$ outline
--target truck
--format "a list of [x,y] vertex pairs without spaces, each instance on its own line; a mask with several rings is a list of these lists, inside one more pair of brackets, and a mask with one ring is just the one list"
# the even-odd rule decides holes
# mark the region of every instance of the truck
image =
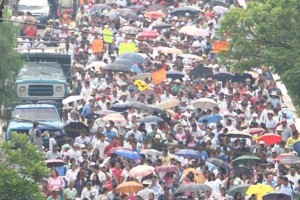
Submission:
[[[29,135],[29,131],[33,126],[33,122],[39,122],[41,132],[48,131],[49,133],[53,132],[59,145],[61,145],[63,138],[66,134],[65,135],[64,125],[61,120],[60,115],[57,109],[54,105],[48,104],[26,104],[22,105],[16,105],[13,111],[11,119],[8,121],[8,125],[6,131],[6,139],[7,141],[11,140],[11,132],[15,132]],[[49,137],[42,138],[44,147],[49,149]]]

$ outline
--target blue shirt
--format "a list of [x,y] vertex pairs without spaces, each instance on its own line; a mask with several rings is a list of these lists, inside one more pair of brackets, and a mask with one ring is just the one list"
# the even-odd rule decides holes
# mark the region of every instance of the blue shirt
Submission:
[[85,117],[89,116],[87,115],[90,114],[90,108],[89,104],[85,104],[87,105],[84,105],[81,115]]
[[208,155],[206,151],[201,151],[203,152],[198,152],[198,156],[199,154],[200,159],[205,160],[208,158]]
[[111,142],[112,138],[118,135],[113,131],[110,130],[110,131],[105,130],[103,133],[105,135],[106,135],[108,143],[109,142]]

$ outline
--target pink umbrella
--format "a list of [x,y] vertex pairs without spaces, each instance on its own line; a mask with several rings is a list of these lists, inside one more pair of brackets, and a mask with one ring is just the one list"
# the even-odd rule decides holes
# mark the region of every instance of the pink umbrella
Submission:
[[129,177],[143,177],[147,176],[151,174],[155,171],[155,168],[151,166],[145,165],[139,165],[137,166],[132,168],[129,172]]
[[111,148],[108,152],[108,154],[113,154],[116,152],[114,151],[121,150],[132,150],[130,148],[122,147],[114,147],[116,148]]
[[178,169],[178,166],[174,165],[164,165],[162,166],[158,166],[156,169],[156,171],[157,173],[162,172],[173,172],[178,171],[179,167]]
[[209,32],[207,30],[196,28],[198,27],[192,26],[186,26],[182,27],[179,31],[179,33],[183,33],[187,35],[192,36],[205,37],[209,35]]
[[259,134],[265,131],[265,129],[261,128],[251,128],[248,130],[249,134],[254,135],[255,134]]
[[153,39],[157,38],[160,34],[155,30],[145,30],[143,31],[137,35],[137,39],[143,40],[147,39],[151,39],[149,38]]

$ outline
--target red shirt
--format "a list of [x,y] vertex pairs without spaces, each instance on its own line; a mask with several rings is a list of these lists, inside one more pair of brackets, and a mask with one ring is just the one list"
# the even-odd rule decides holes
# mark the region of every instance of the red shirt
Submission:
[[37,35],[37,28],[32,26],[29,26],[24,30],[25,36],[29,37],[33,37]]
[[114,168],[111,170],[112,173],[115,177],[119,184],[121,183],[121,179],[122,169],[118,169]]

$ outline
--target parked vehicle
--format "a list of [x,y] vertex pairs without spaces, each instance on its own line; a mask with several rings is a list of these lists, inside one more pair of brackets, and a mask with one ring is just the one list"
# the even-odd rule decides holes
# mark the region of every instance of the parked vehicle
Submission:
[[48,19],[52,18],[51,17],[51,7],[48,1],[49,0],[36,0],[38,1],[30,0],[19,0],[18,4],[17,5],[17,11],[21,11],[25,13],[28,12],[30,12],[34,18],[35,17],[41,24],[46,24]]

